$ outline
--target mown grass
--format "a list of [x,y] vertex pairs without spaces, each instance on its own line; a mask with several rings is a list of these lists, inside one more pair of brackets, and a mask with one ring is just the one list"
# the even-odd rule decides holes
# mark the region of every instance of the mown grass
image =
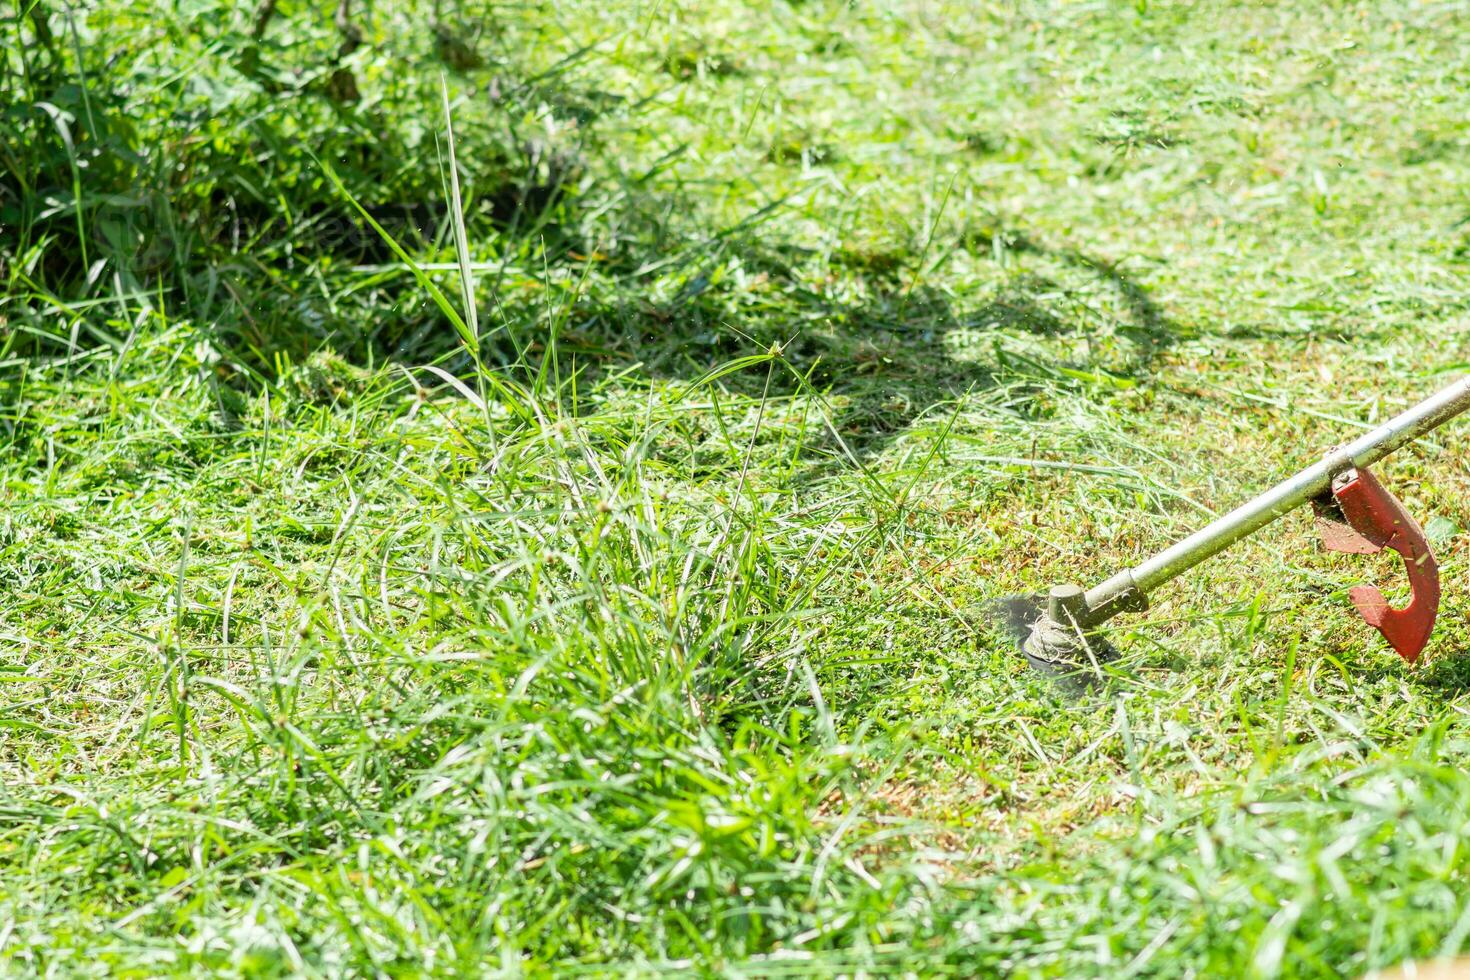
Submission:
[[329,13],[283,4],[271,15],[193,0],[167,6],[21,4],[0,19],[0,426],[0,681],[0,954],[11,972],[296,974],[1338,975],[1460,952],[1470,935],[1464,564],[1470,482],[1459,429],[1447,429],[1380,468],[1437,540],[1447,598],[1427,664],[1407,668],[1350,614],[1347,586],[1399,575],[1390,564],[1319,554],[1301,514],[1204,567],[1113,632],[1126,658],[1105,691],[1072,701],[1032,674],[975,609],[996,595],[1097,578],[1146,555],[1465,369],[1467,43],[1460,5],[1279,6],[850,4],[478,6],[391,1],[350,13],[362,42],[348,45]]

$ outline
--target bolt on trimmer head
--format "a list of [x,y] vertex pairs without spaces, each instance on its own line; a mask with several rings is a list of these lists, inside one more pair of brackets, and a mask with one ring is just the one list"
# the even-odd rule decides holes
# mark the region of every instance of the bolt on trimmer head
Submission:
[[1313,502],[1324,545],[1330,550],[1368,555],[1390,547],[1405,560],[1413,598],[1405,608],[1392,608],[1377,587],[1356,585],[1349,594],[1364,621],[1378,629],[1406,662],[1415,662],[1427,643],[1437,616],[1440,591],[1437,566],[1421,529],[1396,498],[1386,490],[1366,467],[1470,409],[1470,377],[1465,378],[1348,444],[1157,555],[1086,590],[1074,585],[1055,585],[1046,596],[1014,596],[999,600],[998,611],[1032,666],[1059,677],[1085,678],[1118,654],[1096,630],[1119,613],[1146,610],[1150,592],[1307,502]]

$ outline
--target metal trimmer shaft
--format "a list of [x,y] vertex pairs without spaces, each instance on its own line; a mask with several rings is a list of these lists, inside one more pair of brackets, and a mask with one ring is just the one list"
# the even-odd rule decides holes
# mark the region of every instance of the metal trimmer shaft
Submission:
[[1085,592],[1076,586],[1059,586],[1052,590],[1048,611],[1052,619],[1084,628],[1097,626],[1119,613],[1144,609],[1150,592],[1305,503],[1330,491],[1334,477],[1351,467],[1366,467],[1470,409],[1470,375],[1431,397],[1363,435],[1172,546],[1135,567],[1116,574]]

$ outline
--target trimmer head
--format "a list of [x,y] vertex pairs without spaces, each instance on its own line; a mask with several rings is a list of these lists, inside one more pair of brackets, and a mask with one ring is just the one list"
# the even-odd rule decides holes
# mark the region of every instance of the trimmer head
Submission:
[[[1021,595],[1004,597],[992,605],[992,615],[1032,667],[1054,678],[1071,690],[1079,692],[1091,686],[1102,677],[1102,666],[1120,658],[1117,650],[1100,635],[1078,626],[1066,612],[1066,596],[1080,591],[1069,585],[1053,589],[1053,596]],[[1059,592],[1064,598],[1058,602]]]

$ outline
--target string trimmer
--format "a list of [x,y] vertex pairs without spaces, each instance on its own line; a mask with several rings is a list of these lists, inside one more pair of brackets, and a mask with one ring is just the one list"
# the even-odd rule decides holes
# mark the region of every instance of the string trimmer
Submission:
[[1033,666],[1058,676],[1073,675],[1116,658],[1117,652],[1096,630],[1118,614],[1145,610],[1150,592],[1307,502],[1313,503],[1325,548],[1343,553],[1372,554],[1391,547],[1406,564],[1412,595],[1407,607],[1393,608],[1377,588],[1361,584],[1348,592],[1358,612],[1409,663],[1415,662],[1427,643],[1437,616],[1440,591],[1437,565],[1419,525],[1366,468],[1470,408],[1470,377],[1465,378],[1353,441],[1327,453],[1325,457],[1153,557],[1086,590],[1074,585],[1057,585],[1046,596],[1015,596],[1000,600],[1006,625]]

